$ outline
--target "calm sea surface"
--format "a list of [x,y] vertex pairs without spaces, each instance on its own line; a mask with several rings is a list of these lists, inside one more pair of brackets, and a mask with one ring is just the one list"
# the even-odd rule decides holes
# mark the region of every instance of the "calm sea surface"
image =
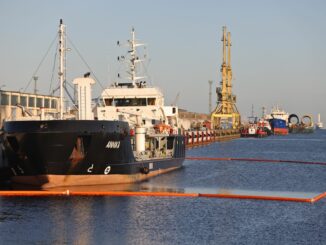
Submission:
[[[303,203],[250,200],[170,197],[51,197],[45,198],[0,197],[0,244],[224,244],[326,244],[326,198],[313,204]],[[220,161],[188,161],[184,162],[184,168],[137,185],[127,186],[115,186],[114,189],[215,193],[223,191],[247,193],[271,194],[291,196],[303,196],[310,197],[326,191],[326,166],[282,163]],[[216,143],[203,147],[195,148],[187,151],[187,156],[258,158],[326,162],[326,131],[319,131],[313,134],[270,137],[263,139],[239,139],[227,142]]]

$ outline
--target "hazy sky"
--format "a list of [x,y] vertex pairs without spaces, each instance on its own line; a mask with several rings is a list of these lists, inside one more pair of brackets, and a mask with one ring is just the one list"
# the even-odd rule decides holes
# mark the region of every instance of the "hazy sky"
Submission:
[[[110,1],[62,0],[51,1],[41,0],[0,0],[0,56],[0,86],[5,85],[7,90],[18,90],[26,87],[56,34],[60,17],[67,26],[67,34],[103,85],[107,86],[116,79],[118,72],[122,70],[117,63],[117,55],[125,55],[125,49],[116,46],[116,40],[124,41],[130,38],[131,26],[135,27],[137,37],[146,43],[150,61],[147,68],[152,84],[161,88],[165,94],[167,104],[171,103],[180,92],[178,103],[179,107],[198,112],[208,112],[208,80],[214,80],[213,106],[216,102],[215,86],[220,79],[221,45],[222,26],[226,25],[231,33],[232,43],[232,63],[234,78],[234,92],[237,96],[237,105],[243,117],[249,116],[253,103],[256,114],[261,115],[261,106],[269,108],[277,104],[289,112],[301,115],[308,113],[316,116],[319,111],[322,115],[322,120],[326,122],[326,1],[274,0],[267,1],[169,0]],[[48,94],[55,56],[55,44],[37,74],[39,78],[39,90]],[[89,71],[78,56],[72,45],[68,44],[72,51],[67,54],[68,81]],[[98,86],[94,89],[97,96],[100,92],[102,87]],[[57,84],[57,70],[55,70],[53,83]],[[30,86],[27,91],[32,91],[34,86]]]

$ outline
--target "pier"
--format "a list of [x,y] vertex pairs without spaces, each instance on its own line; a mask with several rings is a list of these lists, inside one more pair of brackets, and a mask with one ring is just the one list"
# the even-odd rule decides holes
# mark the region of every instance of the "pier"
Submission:
[[214,142],[225,141],[235,139],[240,137],[240,131],[237,129],[219,129],[217,130],[197,130],[185,131],[184,136],[185,134],[186,140],[186,147],[191,147],[209,144]]

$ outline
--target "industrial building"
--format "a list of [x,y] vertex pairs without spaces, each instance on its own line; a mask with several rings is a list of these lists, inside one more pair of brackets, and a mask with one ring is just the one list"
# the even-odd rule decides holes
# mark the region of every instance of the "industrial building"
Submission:
[[59,112],[60,98],[55,96],[43,95],[30,93],[26,93],[15,91],[10,91],[0,90],[0,127],[2,127],[4,120],[23,120],[41,117],[42,114],[46,114],[55,117]]

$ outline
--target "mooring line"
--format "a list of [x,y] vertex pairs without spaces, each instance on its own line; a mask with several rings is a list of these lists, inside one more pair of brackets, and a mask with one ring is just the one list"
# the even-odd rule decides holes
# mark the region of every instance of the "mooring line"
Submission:
[[267,162],[284,163],[303,164],[319,165],[323,165],[326,166],[326,162],[322,162],[306,161],[292,160],[266,159],[247,158],[223,158],[205,157],[186,157],[186,160],[199,160],[218,161],[237,161],[256,162]]

